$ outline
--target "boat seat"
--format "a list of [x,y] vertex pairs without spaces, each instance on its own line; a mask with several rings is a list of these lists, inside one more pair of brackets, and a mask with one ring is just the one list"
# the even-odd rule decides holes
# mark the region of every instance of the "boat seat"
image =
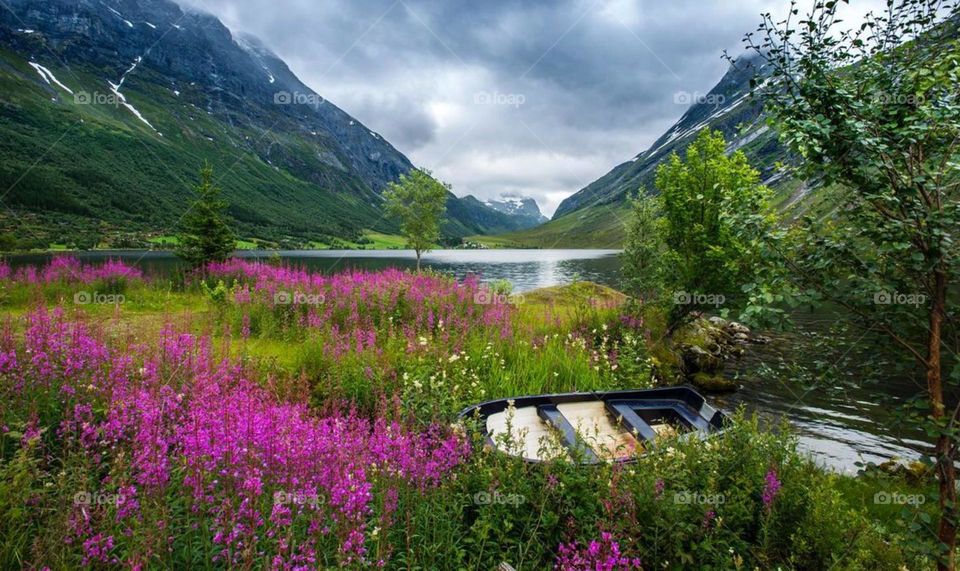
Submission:
[[643,440],[653,442],[659,437],[669,437],[677,434],[677,423],[682,428],[695,430],[704,433],[710,433],[712,428],[709,422],[693,411],[683,402],[671,400],[609,400],[605,404],[612,413],[622,419],[623,423],[635,434],[639,435]]
[[615,416],[611,416],[603,401],[580,401],[540,407],[545,410],[556,409],[556,416],[563,418],[571,432],[572,446],[582,448],[592,453],[595,459],[610,459],[631,456],[644,446],[630,433],[629,428],[618,424]]
[[526,407],[510,408],[491,415],[487,419],[487,432],[495,448],[505,441],[508,447],[515,450],[524,459],[532,461],[543,461],[568,456],[568,447],[562,427],[546,420],[535,405]]

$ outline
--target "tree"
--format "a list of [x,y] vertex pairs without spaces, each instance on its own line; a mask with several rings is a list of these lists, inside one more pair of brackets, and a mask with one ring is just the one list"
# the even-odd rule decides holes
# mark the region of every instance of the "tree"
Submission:
[[226,222],[227,202],[220,198],[221,190],[213,183],[213,168],[206,163],[200,170],[200,183],[195,188],[196,197],[191,203],[180,224],[180,232],[178,238],[177,255],[186,261],[193,268],[198,268],[208,263],[227,259],[236,248],[236,238]]
[[739,151],[728,155],[722,134],[704,129],[687,149],[683,161],[675,152],[657,168],[656,186],[660,193],[659,201],[663,216],[662,230],[665,247],[661,264],[664,284],[674,301],[670,319],[672,330],[691,312],[746,305],[731,303],[743,292],[755,287],[763,280],[762,245],[772,229],[774,218],[768,204],[769,190],[759,183],[759,172],[750,166],[745,155]]
[[[960,44],[957,40],[958,4],[952,1],[918,0],[890,0],[885,14],[868,16],[857,30],[838,29],[836,1],[817,1],[812,12],[800,18],[794,3],[787,21],[775,22],[766,14],[757,32],[744,38],[749,48],[760,55],[772,78],[760,90],[775,125],[785,142],[805,159],[806,174],[841,188],[829,218],[805,220],[801,246],[783,254],[800,285],[817,292],[820,298],[840,305],[869,327],[882,332],[923,370],[926,380],[927,431],[935,436],[936,471],[939,483],[938,569],[954,569],[957,523],[955,460],[957,456],[960,407],[948,412],[944,401],[943,348],[948,350],[946,328],[956,326],[957,312],[948,309],[948,299],[956,299],[960,218],[960,153],[960,102],[956,85],[960,84]],[[960,380],[960,370],[954,368],[953,381]]]
[[450,186],[435,180],[428,171],[421,169],[413,169],[410,173],[401,175],[398,183],[391,183],[384,194],[386,212],[391,216],[400,219],[401,230],[407,240],[408,246],[416,252],[417,271],[420,271],[422,254],[427,252],[440,239],[440,224],[445,211],[446,201],[450,191]]
[[663,266],[662,262],[665,252],[665,245],[663,239],[664,231],[659,197],[649,195],[641,188],[639,195],[632,200],[632,215],[627,225],[627,233],[621,258],[625,290],[642,302],[654,301],[663,286]]

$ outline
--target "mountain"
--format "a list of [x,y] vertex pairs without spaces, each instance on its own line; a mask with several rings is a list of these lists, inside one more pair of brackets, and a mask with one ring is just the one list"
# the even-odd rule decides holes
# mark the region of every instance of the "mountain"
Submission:
[[[493,206],[489,202],[485,203],[472,196],[467,196],[447,201],[447,221],[444,225],[444,230],[447,235],[462,237],[471,236],[497,234],[525,229],[534,226],[540,222],[531,218],[527,211],[517,211],[501,210]],[[539,211],[534,201],[533,207]]]
[[485,205],[495,210],[524,220],[524,228],[534,227],[550,220],[542,214],[535,200],[531,198],[516,197],[508,196],[501,196],[502,200],[488,200],[484,201]]
[[[357,239],[367,232],[396,233],[396,223],[383,218],[381,192],[414,165],[379,134],[300,82],[283,61],[253,37],[234,36],[215,16],[185,10],[168,0],[9,0],[0,14],[0,187],[5,190],[0,226],[23,246],[43,247],[72,241],[76,245],[143,245],[144,239],[173,233],[204,161],[212,165],[240,237],[290,247]],[[486,220],[497,232],[517,227],[496,218],[497,212],[481,204],[464,203],[450,209],[450,219],[444,228],[448,239],[487,231]]]
[[[698,97],[677,122],[648,148],[563,201],[549,223],[527,231],[508,234],[503,238],[518,244],[542,247],[621,247],[625,234],[625,226],[629,216],[629,197],[643,189],[648,192],[655,191],[654,182],[657,165],[674,152],[681,154],[701,130],[708,128],[722,132],[728,142],[728,151],[743,150],[753,166],[761,171],[764,182],[783,193],[801,193],[804,189],[790,179],[784,179],[776,167],[776,162],[788,159],[786,150],[779,144],[776,134],[769,129],[759,101],[751,96],[751,80],[758,71],[756,56],[739,59],[708,94]],[[793,200],[797,197],[784,196],[783,200]]]

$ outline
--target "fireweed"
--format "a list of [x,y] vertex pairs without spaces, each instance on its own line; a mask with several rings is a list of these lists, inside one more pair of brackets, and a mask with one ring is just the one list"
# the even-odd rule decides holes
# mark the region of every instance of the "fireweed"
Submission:
[[559,554],[556,563],[556,569],[563,571],[580,570],[615,571],[637,569],[641,569],[641,563],[639,559],[626,557],[621,554],[619,545],[609,533],[602,533],[600,540],[592,540],[586,547],[575,542],[570,544],[561,544],[558,549]]
[[402,337],[411,352],[426,345],[424,338],[456,349],[470,330],[483,330],[507,339],[511,334],[512,315],[516,308],[508,304],[476,303],[481,286],[478,277],[469,277],[461,282],[442,276],[427,273],[415,274],[394,269],[377,272],[353,271],[326,276],[295,268],[233,259],[223,263],[210,265],[206,270],[207,280],[223,280],[230,286],[233,300],[238,305],[261,305],[284,317],[288,325],[311,329],[324,329],[329,332],[328,350],[334,357],[375,348],[379,337]]
[[[391,519],[390,507],[373,514],[373,495],[392,496],[398,485],[427,493],[470,453],[466,441],[438,427],[414,432],[394,420],[361,418],[350,412],[319,417],[300,403],[281,402],[252,381],[238,363],[213,357],[210,339],[164,329],[156,345],[131,347],[125,352],[110,346],[99,332],[63,319],[63,311],[40,308],[28,313],[23,345],[17,348],[9,324],[2,335],[0,390],[5,404],[2,421],[7,433],[11,427],[24,427],[24,441],[33,446],[58,450],[84,464],[83,489],[62,491],[72,497],[74,492],[114,494],[115,505],[73,504],[68,517],[69,543],[80,547],[83,563],[149,560],[163,555],[164,541],[134,543],[130,538],[146,519],[161,528],[200,526],[210,537],[211,558],[229,564],[240,564],[255,558],[269,558],[274,568],[314,567],[319,564],[367,562],[370,525],[383,528]],[[159,507],[167,497],[184,494],[187,508],[180,514]],[[336,545],[336,559],[318,551],[333,540]],[[36,426],[52,427],[41,438]]]
[[[485,398],[562,390],[596,390],[622,386],[647,386],[649,376],[642,333],[616,320],[617,308],[610,306],[589,307],[577,316],[582,323],[564,335],[557,333],[560,316],[549,303],[527,308],[512,298],[490,296],[476,275],[459,280],[433,273],[416,274],[393,269],[376,272],[352,271],[326,276],[291,267],[239,260],[210,265],[195,283],[216,304],[218,317],[237,338],[278,340],[296,348],[296,368],[306,372],[318,403],[336,397],[347,398],[367,408],[381,395],[404,394],[404,404],[421,418],[448,420],[462,407]],[[613,321],[616,332],[607,330],[606,320]]]
[[6,280],[31,284],[46,284],[60,282],[92,284],[101,281],[126,280],[139,280],[144,278],[142,271],[117,260],[108,260],[99,264],[84,263],[74,256],[63,255],[54,257],[44,267],[29,266],[21,267],[15,271],[5,262],[0,263],[0,280]]
[[[517,568],[603,569],[650,568],[829,568],[926,568],[903,556],[904,537],[884,532],[840,495],[835,481],[798,454],[789,434],[766,430],[740,417],[722,438],[676,442],[626,465],[527,464],[486,449],[476,431],[464,436],[445,427],[462,405],[497,396],[647,386],[651,383],[643,321],[612,307],[519,306],[478,301],[479,281],[387,270],[322,276],[293,268],[238,261],[213,266],[181,287],[134,273],[57,261],[52,269],[7,271],[0,267],[0,287],[25,305],[61,299],[73,289],[95,289],[91,282],[141,280],[136,298],[153,303],[170,298],[200,311],[178,326],[126,328],[121,316],[97,321],[96,308],[38,305],[1,321],[0,332],[0,567],[227,568],[317,569],[337,566],[439,569],[495,568],[505,561]],[[317,393],[348,378],[377,394],[364,408],[349,392],[317,399]],[[300,359],[274,369],[260,360],[260,345],[292,351]]]

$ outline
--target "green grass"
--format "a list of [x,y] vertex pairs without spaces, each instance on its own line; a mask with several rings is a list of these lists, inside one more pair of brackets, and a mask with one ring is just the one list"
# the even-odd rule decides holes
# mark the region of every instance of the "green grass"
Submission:
[[[318,241],[310,242],[306,247],[320,250],[331,249],[380,250],[388,250],[407,249],[407,241],[403,236],[391,234],[386,234],[369,230],[365,230],[359,240],[340,240]],[[435,244],[433,248],[440,248],[439,244]]]
[[[176,247],[179,243],[179,238],[174,235],[163,235],[165,236],[160,236],[148,238],[147,241],[152,245],[171,248]],[[242,239],[238,239],[236,242],[236,250],[252,250],[259,249],[263,247],[261,243],[257,241]]]
[[503,235],[486,236],[480,235],[466,237],[464,241],[481,244],[491,249],[523,249],[532,247],[525,244],[506,237]]
[[169,246],[173,247],[179,244],[179,238],[174,235],[164,235],[166,236],[161,236],[149,238],[147,241],[152,244],[163,246]]
[[370,231],[365,231],[363,237],[370,242],[362,245],[374,249],[401,249],[406,248],[407,241],[403,236],[397,235],[386,234]]

